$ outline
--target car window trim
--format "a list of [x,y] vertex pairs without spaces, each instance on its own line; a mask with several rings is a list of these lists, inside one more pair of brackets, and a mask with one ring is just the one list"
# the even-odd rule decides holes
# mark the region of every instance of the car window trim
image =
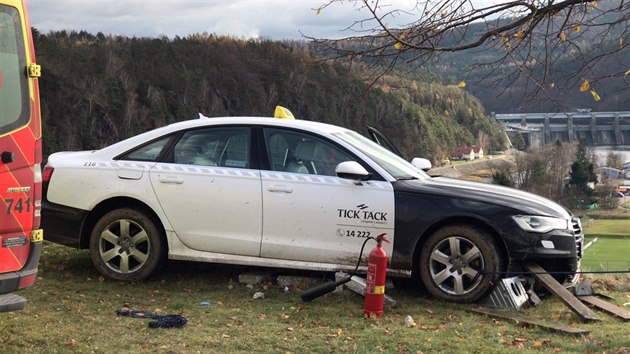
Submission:
[[325,141],[329,143],[351,156],[373,176],[367,181],[387,181],[382,175],[372,168],[372,166],[366,162],[356,154],[338,142],[326,136],[306,130],[297,128],[274,125],[257,125],[260,129],[261,138],[263,141],[263,146],[265,158],[265,164],[261,166],[261,170],[276,172],[280,172],[272,169],[271,166],[269,153],[266,139],[264,131],[268,128],[280,130],[291,131],[314,137]]
[[[175,141],[179,140],[180,132],[171,132],[171,133],[163,135],[127,150],[120,154],[119,154],[112,158],[112,160],[116,161],[120,160],[125,161],[154,162],[163,162],[165,156],[172,147]],[[167,142],[162,150],[155,159],[151,160],[136,159],[128,158],[124,157],[142,148],[155,142],[163,139],[169,137],[169,141]],[[173,139],[177,136],[177,139]]]

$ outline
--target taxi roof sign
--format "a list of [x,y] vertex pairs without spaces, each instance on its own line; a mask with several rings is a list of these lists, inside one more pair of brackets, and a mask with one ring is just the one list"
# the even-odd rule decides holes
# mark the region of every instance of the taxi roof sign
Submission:
[[287,119],[291,120],[295,119],[291,111],[284,107],[277,105],[279,106],[276,106],[274,114],[274,118],[283,119]]

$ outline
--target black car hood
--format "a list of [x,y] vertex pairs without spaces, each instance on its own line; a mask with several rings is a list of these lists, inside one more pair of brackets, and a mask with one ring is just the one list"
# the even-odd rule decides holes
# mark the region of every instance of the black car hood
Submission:
[[516,210],[524,214],[531,215],[550,216],[564,219],[568,219],[572,216],[567,209],[555,202],[535,194],[507,187],[496,185],[469,181],[444,177],[434,177],[424,180],[408,180],[398,181],[397,184],[402,188],[398,190],[414,193],[424,193],[434,195],[440,195],[464,199],[469,199],[492,204],[502,205]]

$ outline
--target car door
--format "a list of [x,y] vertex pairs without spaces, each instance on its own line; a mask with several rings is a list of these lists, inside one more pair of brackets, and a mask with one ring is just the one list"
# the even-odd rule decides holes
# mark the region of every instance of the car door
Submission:
[[242,126],[214,127],[191,130],[183,133],[174,145],[164,163],[157,163],[150,173],[153,187],[163,210],[179,239],[188,247],[195,250],[238,255],[259,256],[262,231],[262,205],[260,173],[258,168],[251,168],[251,128]]
[[261,257],[324,263],[354,265],[365,238],[387,233],[393,238],[394,218],[394,195],[390,182],[377,180],[355,181],[336,177],[334,170],[338,163],[358,159],[338,144],[314,135],[287,129],[265,128],[264,133],[271,169],[261,172],[263,200],[263,236],[261,250]]

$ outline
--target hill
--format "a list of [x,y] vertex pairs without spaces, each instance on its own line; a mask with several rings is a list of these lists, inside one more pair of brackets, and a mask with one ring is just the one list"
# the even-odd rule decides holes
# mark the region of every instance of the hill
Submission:
[[493,148],[502,144],[501,134],[491,118],[485,115],[479,101],[458,87],[424,83],[398,78],[387,78],[384,83],[371,90],[350,67],[338,64],[326,64],[287,43],[258,40],[241,40],[204,34],[180,38],[134,38],[94,35],[84,32],[51,32],[43,35],[34,30],[38,61],[42,65],[43,73],[40,83],[44,129],[44,155],[61,150],[96,149],[141,132],[176,121],[198,117],[199,111],[207,116],[243,115],[270,116],[277,104],[289,107],[298,119],[315,120],[340,125],[363,132],[366,125],[372,125],[386,132],[408,156],[422,156],[438,160],[445,151],[457,146],[476,143],[480,137],[486,147]]
[[[400,33],[402,40],[424,47],[454,48],[477,42],[481,38],[488,38],[481,45],[461,51],[419,51],[396,42],[377,25],[365,31],[348,32],[349,38],[336,40],[320,40],[307,45],[309,51],[326,57],[372,64],[371,72],[376,74],[388,68],[427,78],[433,82],[456,83],[465,82],[467,91],[479,99],[487,113],[547,112],[572,111],[587,107],[595,111],[615,111],[630,110],[630,102],[627,98],[630,90],[630,48],[628,34],[629,17],[627,4],[619,0],[574,4],[558,13],[501,33],[493,33],[492,29],[508,28],[519,21],[516,13],[459,26],[456,21],[443,32],[437,24],[420,16],[417,22],[392,24],[387,33]],[[586,79],[591,88],[579,90]],[[592,97],[591,89],[598,93],[599,99]],[[451,10],[445,6],[443,15]],[[437,26],[434,32],[431,25]]]

